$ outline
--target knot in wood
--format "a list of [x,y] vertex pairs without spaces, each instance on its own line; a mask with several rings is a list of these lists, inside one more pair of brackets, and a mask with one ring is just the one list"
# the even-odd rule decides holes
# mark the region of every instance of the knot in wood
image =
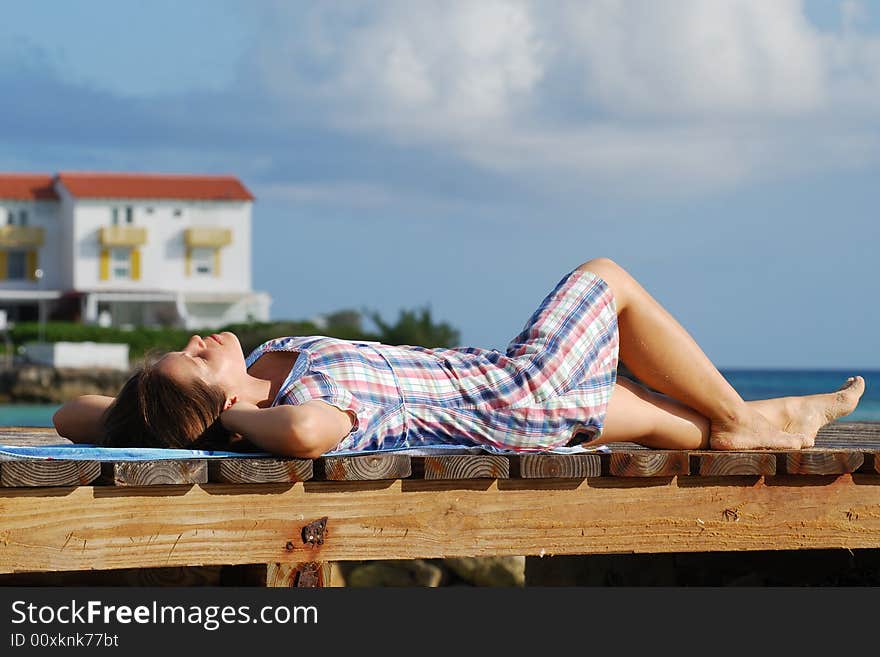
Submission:
[[324,535],[328,518],[326,516],[309,523],[302,528],[302,539],[303,543],[311,546],[322,545],[324,541]]

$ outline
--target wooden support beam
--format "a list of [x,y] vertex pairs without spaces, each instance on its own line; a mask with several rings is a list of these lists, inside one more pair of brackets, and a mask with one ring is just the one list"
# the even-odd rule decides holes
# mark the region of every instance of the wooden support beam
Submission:
[[[482,556],[835,548],[880,548],[880,474],[856,474],[832,476],[775,476],[673,477],[668,480],[609,477],[580,479],[400,480],[385,482],[303,482],[292,484],[211,484],[141,488],[83,486],[51,489],[0,488],[0,572],[98,569],[213,564],[278,563]],[[326,519],[320,541],[304,530]]]
[[818,475],[838,474],[854,472],[861,467],[865,459],[861,452],[849,451],[823,451],[804,450],[795,452],[787,452],[779,456],[784,456],[784,470],[787,474]]
[[580,454],[568,455],[548,454],[520,455],[516,460],[519,468],[518,475],[523,478],[574,478],[593,477],[601,475],[601,458],[599,454]]
[[147,486],[174,485],[204,483],[208,482],[208,469],[205,459],[177,459],[173,460],[108,462],[102,463],[102,483],[118,486],[139,487]]
[[613,476],[626,477],[668,477],[689,474],[689,461],[688,452],[675,450],[644,450],[616,451],[607,456],[608,460],[608,473]]
[[510,464],[507,457],[498,455],[450,455],[446,456],[428,456],[415,458],[414,476],[423,478],[427,480],[466,479],[507,479],[510,475]]
[[237,586],[247,586],[292,588],[345,587],[345,580],[339,564],[328,562],[319,562],[283,563],[274,562],[266,564],[253,564],[225,567],[223,584]]
[[319,470],[327,480],[340,481],[375,480],[405,478],[411,476],[411,459],[407,454],[373,454],[361,456],[341,457],[325,457],[319,460]]
[[[183,566],[148,568],[132,568],[105,570],[91,570],[17,573],[0,575],[0,586],[64,586],[171,587],[221,586],[227,584],[221,580],[224,566],[214,565],[212,566]],[[233,585],[243,585],[240,581]]]
[[703,476],[763,475],[775,475],[777,471],[777,462],[775,453],[752,451],[754,452],[694,451],[690,453],[691,463],[691,472]]
[[29,459],[25,460],[0,460],[0,487],[49,487],[87,485],[98,479],[101,473],[101,464],[97,461],[67,460],[51,460],[45,461]]
[[242,458],[225,458],[208,461],[208,475],[210,481],[221,483],[291,483],[310,480],[313,476],[313,461],[309,459]]

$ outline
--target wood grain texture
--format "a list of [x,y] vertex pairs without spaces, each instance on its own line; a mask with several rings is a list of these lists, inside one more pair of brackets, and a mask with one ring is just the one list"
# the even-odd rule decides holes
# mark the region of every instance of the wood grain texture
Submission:
[[526,479],[539,478],[571,478],[594,477],[601,475],[601,458],[599,454],[574,454],[570,455],[552,454],[529,454],[518,457],[519,476]]
[[766,452],[737,452],[715,451],[696,451],[690,453],[692,464],[696,461],[696,466],[691,471],[702,476],[769,475],[775,475],[777,471],[777,462],[775,454]]
[[102,462],[102,471],[101,482],[108,485],[133,487],[206,483],[208,479],[208,471],[206,461],[202,459],[177,459],[171,460],[116,462]]
[[313,461],[309,459],[240,458],[208,459],[208,476],[210,481],[221,483],[290,483],[310,480],[313,476]]
[[179,566],[163,568],[133,568],[106,570],[45,572],[31,573],[20,573],[0,575],[0,586],[89,586],[140,587],[146,586],[165,587],[177,586],[182,587],[215,586],[225,585],[222,579],[222,565],[213,566]]
[[625,452],[612,452],[608,457],[608,473],[613,476],[626,477],[665,477],[689,474],[689,461],[688,452],[675,450],[634,450]]
[[853,472],[861,467],[864,461],[863,453],[849,450],[844,451],[807,449],[799,451],[780,454],[780,458],[784,460],[785,473],[789,474],[812,475],[840,474]]
[[[772,477],[677,477],[655,484],[635,478],[602,477],[566,480],[431,481],[408,479],[377,486],[375,482],[317,482],[252,485],[211,484],[172,487],[130,488],[80,486],[67,489],[0,488],[0,572],[99,569],[164,566],[527,555],[835,548],[880,548],[880,475],[847,474],[819,477],[780,475]],[[321,545],[304,545],[299,534],[308,520],[328,516],[328,531]]]
[[0,427],[0,445],[41,445],[72,444],[72,441],[58,435],[54,428],[26,427]]
[[418,457],[414,460],[420,465],[415,470],[415,475],[428,480],[479,479],[507,479],[510,475],[510,463],[506,457],[498,455],[450,455],[446,456],[432,456]]
[[324,479],[335,481],[353,481],[395,479],[409,477],[412,473],[410,456],[406,454],[371,454],[362,456],[338,457],[324,457],[320,459],[318,469]]
[[0,461],[0,487],[50,487],[88,485],[100,477],[101,473],[101,464],[97,461],[67,460],[6,460]]

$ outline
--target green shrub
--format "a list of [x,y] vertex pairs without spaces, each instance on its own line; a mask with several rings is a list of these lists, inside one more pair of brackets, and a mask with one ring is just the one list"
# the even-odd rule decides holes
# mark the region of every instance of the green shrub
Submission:
[[[278,337],[320,335],[349,340],[372,340],[394,345],[406,344],[430,347],[447,347],[458,346],[459,332],[446,323],[434,324],[429,307],[417,311],[402,310],[395,324],[386,323],[376,312],[367,312],[380,331],[372,332],[362,329],[362,315],[359,311],[346,309],[325,316],[326,325],[322,328],[311,321],[282,320],[269,322],[236,323],[219,328],[191,329],[138,327],[127,329],[58,321],[45,322],[43,326],[43,339],[48,342],[76,342],[121,343],[128,344],[131,361],[139,361],[150,351],[169,351],[181,349],[194,333],[205,334],[229,330],[237,335],[245,355],[264,342]],[[40,339],[40,326],[38,322],[17,322],[9,332],[10,339],[15,347]]]

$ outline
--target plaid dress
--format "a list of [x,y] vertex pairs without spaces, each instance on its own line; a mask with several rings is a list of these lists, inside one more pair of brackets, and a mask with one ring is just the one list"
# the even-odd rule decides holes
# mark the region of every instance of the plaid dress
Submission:
[[401,449],[442,445],[475,446],[494,451],[534,452],[565,446],[579,433],[583,439],[593,438],[602,431],[607,404],[615,382],[619,343],[615,304],[609,285],[597,275],[575,269],[560,281],[503,352],[475,347],[443,348],[386,345],[378,342],[350,341],[321,336],[281,337],[260,345],[245,359],[248,368],[266,351],[297,351],[300,355],[272,404],[300,404],[318,398],[348,413],[354,422],[350,433],[330,452]]

